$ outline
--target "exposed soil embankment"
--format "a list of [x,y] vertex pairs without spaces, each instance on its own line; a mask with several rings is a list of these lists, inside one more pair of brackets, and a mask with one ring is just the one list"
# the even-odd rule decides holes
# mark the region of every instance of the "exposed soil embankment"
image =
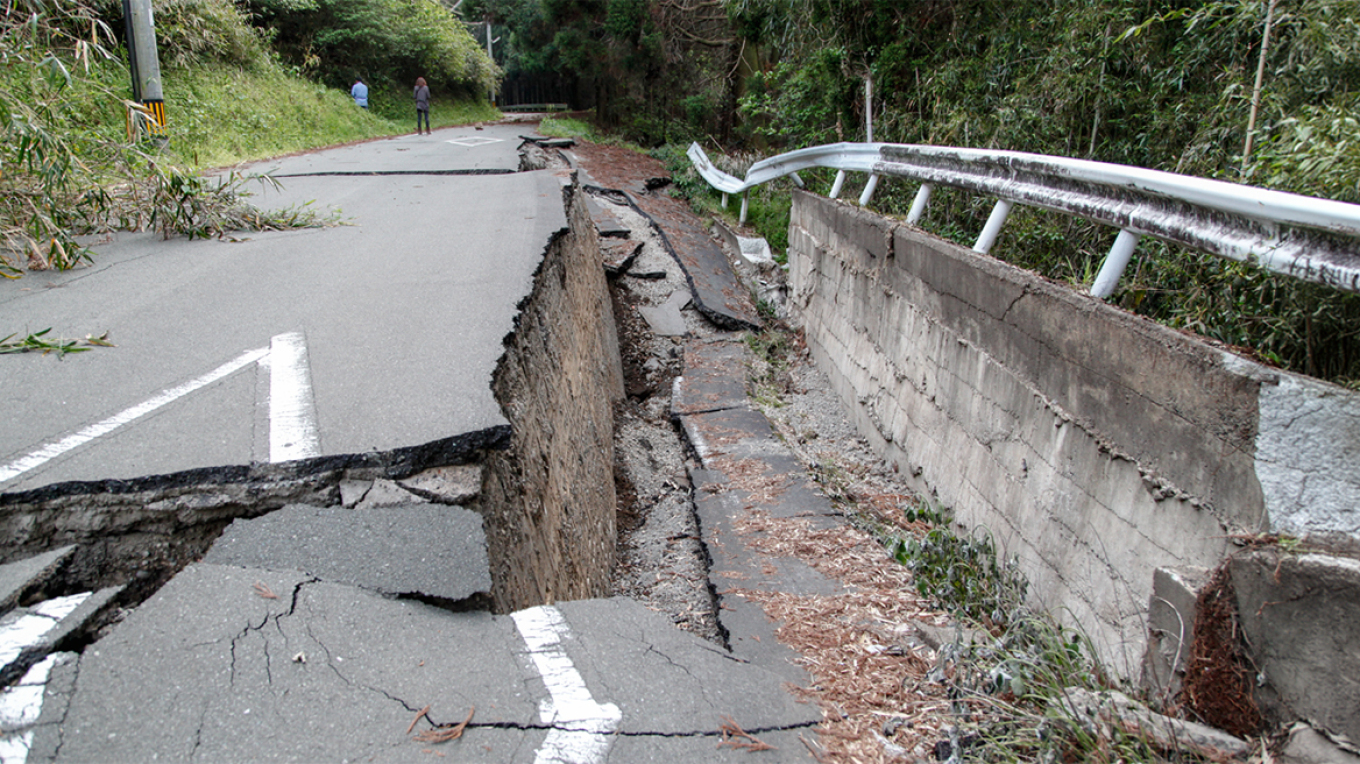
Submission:
[[506,338],[506,352],[495,371],[493,389],[513,430],[508,450],[490,455],[480,508],[485,518],[497,608],[506,610],[549,602],[605,595],[615,554],[613,408],[624,392],[613,315],[600,263],[599,245],[580,187],[563,175],[568,227],[554,237],[536,274],[532,294],[520,305],[514,331]]

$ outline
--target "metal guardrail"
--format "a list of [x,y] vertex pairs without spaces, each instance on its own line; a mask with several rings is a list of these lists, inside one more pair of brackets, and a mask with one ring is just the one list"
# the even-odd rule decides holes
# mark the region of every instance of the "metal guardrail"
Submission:
[[836,199],[848,170],[870,174],[859,202],[867,205],[881,176],[904,177],[922,182],[906,220],[915,225],[923,215],[934,186],[943,185],[990,196],[998,200],[973,250],[988,253],[1015,203],[1060,212],[1118,228],[1119,233],[1090,291],[1102,300],[1112,294],[1141,236],[1149,236],[1350,292],[1360,292],[1360,205],[1121,165],[1016,152],[880,143],[841,143],[798,150],[755,163],[741,180],[716,169],[697,142],[687,152],[702,178],[725,195],[743,193],[742,222],[747,212],[745,193],[754,186],[790,174],[801,187],[797,171],[811,167],[830,167],[839,171],[829,195]]

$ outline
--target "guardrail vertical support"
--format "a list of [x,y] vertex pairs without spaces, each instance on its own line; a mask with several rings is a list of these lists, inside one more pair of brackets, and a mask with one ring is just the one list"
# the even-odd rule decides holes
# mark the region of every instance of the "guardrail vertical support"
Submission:
[[729,197],[728,193],[724,192],[721,196],[721,206],[724,210],[728,207]]
[[1140,239],[1140,235],[1124,228],[1116,238],[1091,288],[1091,295],[1103,300],[1109,297],[1114,291]]
[[747,219],[748,209],[748,193],[743,191],[739,222],[740,225],[745,225]]
[[795,185],[795,186],[801,189],[805,187],[805,183],[797,172],[792,172],[789,177]]
[[919,189],[915,197],[906,219],[907,223],[913,225],[917,224],[923,215],[933,190],[934,184],[928,183],[923,183]]
[[860,206],[866,206],[869,202],[875,190],[880,177],[876,174],[871,174],[859,199]]
[[989,252],[1007,219],[1013,203],[1005,199],[998,199],[981,234],[973,247],[973,251],[985,254]]
[[837,199],[842,189],[842,187],[846,177],[846,172],[843,170],[839,170],[833,183],[832,189],[828,195],[829,199]]

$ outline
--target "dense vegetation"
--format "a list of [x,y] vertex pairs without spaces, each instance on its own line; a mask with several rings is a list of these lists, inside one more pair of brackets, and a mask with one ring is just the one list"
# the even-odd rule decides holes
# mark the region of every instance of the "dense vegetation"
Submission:
[[[330,80],[300,76],[307,67],[292,65],[269,44],[269,36],[247,23],[248,8],[225,0],[170,0],[155,7],[170,140],[167,147],[136,139],[134,125],[145,116],[128,98],[129,76],[121,44],[121,5],[107,2],[49,4],[39,0],[16,0],[0,9],[0,257],[0,275],[15,277],[25,268],[68,268],[90,258],[78,235],[116,229],[154,229],[165,233],[207,237],[231,229],[307,225],[319,222],[304,210],[261,215],[244,201],[256,179],[230,174],[219,180],[204,179],[197,170],[322,145],[411,130],[410,83],[418,71],[429,79],[435,94],[431,121],[442,124],[490,118],[497,113],[483,101],[456,101],[494,85],[497,70],[450,11],[409,0],[337,0],[326,7],[353,13],[344,30],[384,43],[377,51],[351,42],[334,50],[313,46],[307,59],[315,69],[336,73]],[[371,111],[357,110],[347,93],[349,79],[357,73],[373,83]],[[297,1],[289,7],[301,18],[317,12],[313,5]]]
[[[502,63],[511,77],[523,71],[570,72],[593,102],[599,124],[645,145],[703,143],[730,154],[726,165],[736,170],[770,151],[865,137],[864,79],[873,79],[875,140],[1021,150],[1154,168],[1360,203],[1360,111],[1360,3],[1355,0],[1295,0],[1270,6],[1269,46],[1261,57],[1269,0],[1150,1],[964,0],[467,0],[468,5],[504,26],[511,44]],[[1360,379],[1360,299],[1145,239],[1136,263],[1111,301],[1131,310],[1248,350],[1266,361],[1342,382]],[[993,253],[1060,281],[1088,286],[1116,232],[1059,216],[1022,209],[1014,213]],[[937,192],[925,225],[939,234],[971,245],[990,208],[990,201]],[[916,189],[906,183],[887,183],[876,194],[874,206],[890,214],[904,214]],[[773,208],[754,208],[776,230],[785,219],[786,195],[766,194]],[[683,169],[683,152],[672,146],[661,153]],[[1256,100],[1251,153],[1245,149]],[[1263,66],[1259,97],[1255,86],[1258,64]],[[810,179],[829,187],[829,176]]]

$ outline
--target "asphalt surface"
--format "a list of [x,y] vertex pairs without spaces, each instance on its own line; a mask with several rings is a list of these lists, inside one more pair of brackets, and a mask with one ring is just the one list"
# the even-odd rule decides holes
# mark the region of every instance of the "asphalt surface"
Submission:
[[[21,491],[64,481],[136,478],[203,468],[391,450],[506,424],[489,392],[490,375],[547,241],[564,223],[559,182],[548,173],[516,173],[519,125],[441,130],[430,136],[407,136],[262,163],[244,170],[279,173],[282,191],[266,190],[254,201],[265,208],[311,205],[336,212],[342,226],[244,235],[237,240],[163,240],[153,234],[121,234],[95,244],[95,265],[69,272],[35,272],[0,285],[0,333],[51,331],[50,337],[79,338],[106,334],[115,346],[66,356],[30,354],[3,357],[8,412],[0,421],[0,492]],[[309,174],[305,173],[495,171],[507,174]]]
[[[809,681],[758,608],[727,590],[721,595],[732,651],[675,628],[667,617],[627,598],[557,603],[499,616],[474,608],[489,586],[480,515],[449,504],[390,504],[375,485],[342,487],[343,507],[294,506],[233,524],[208,552],[79,654],[68,653],[52,636],[76,627],[40,612],[10,611],[44,628],[13,648],[32,657],[22,682],[0,696],[0,760],[37,762],[258,761],[429,761],[432,755],[488,762],[812,761],[807,745],[823,712],[789,693],[787,683]],[[20,355],[7,382],[27,398],[0,427],[0,470],[26,468],[0,482],[5,492],[72,480],[154,475],[198,467],[297,458],[297,440],[323,455],[401,448],[503,423],[489,392],[490,374],[549,237],[564,224],[559,179],[551,173],[453,174],[509,167],[520,128],[510,126],[382,141],[268,163],[286,185],[262,199],[271,207],[310,200],[339,209],[351,225],[255,236],[241,242],[167,242],[131,235],[101,245],[96,266],[69,274],[39,274],[0,287],[0,326],[21,322],[72,337],[108,332],[117,346],[68,357]],[[765,420],[741,406],[733,381],[746,373],[742,354],[717,346],[680,386],[695,408],[679,410],[705,464],[694,476],[714,494],[704,509],[713,532],[734,533],[723,521],[730,482],[702,445],[713,427],[740,429],[753,456],[776,448]],[[760,589],[779,590],[769,571],[732,545],[717,558],[721,571],[761,575]],[[33,590],[52,563],[40,560],[0,570],[6,591]],[[779,565],[803,593],[835,588],[786,560]],[[424,495],[454,497],[467,476],[433,473]],[[792,489],[788,513],[829,512]],[[104,590],[71,605],[74,618],[115,596]],[[372,174],[425,166],[445,174]],[[55,447],[80,434],[94,434],[63,451]],[[770,465],[798,471],[775,454]]]

